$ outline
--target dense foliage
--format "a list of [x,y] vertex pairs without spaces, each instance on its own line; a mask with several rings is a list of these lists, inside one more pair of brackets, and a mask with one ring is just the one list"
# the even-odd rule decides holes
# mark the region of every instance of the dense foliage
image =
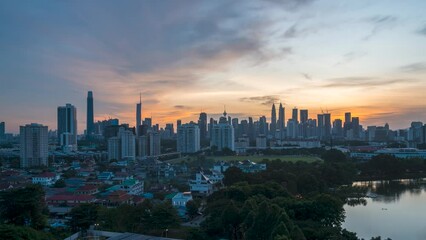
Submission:
[[340,151],[333,150],[322,153],[323,162],[310,163],[298,162],[264,161],[268,166],[266,171],[255,173],[243,173],[240,169],[233,167],[229,168],[225,173],[224,183],[227,187],[212,194],[208,199],[205,213],[207,217],[201,226],[205,235],[199,232],[193,235],[193,239],[197,239],[196,236],[217,238],[222,237],[232,239],[330,239],[357,239],[356,235],[345,230],[340,227],[344,219],[344,212],[343,205],[347,195],[341,195],[336,187],[346,184],[350,184],[354,178],[356,172],[354,164],[350,161]]

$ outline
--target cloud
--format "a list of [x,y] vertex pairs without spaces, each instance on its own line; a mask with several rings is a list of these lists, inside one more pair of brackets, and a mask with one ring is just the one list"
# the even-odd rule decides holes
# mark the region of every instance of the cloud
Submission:
[[306,73],[301,73],[303,77],[307,80],[312,80],[312,76]]
[[422,35],[426,36],[426,25],[424,25],[421,29],[417,31],[417,33]]
[[296,38],[294,37],[298,36],[298,31],[296,29],[296,24],[294,24],[284,32],[283,37],[286,38]]
[[185,110],[186,109],[192,109],[192,107],[184,105],[175,105],[174,108],[179,109]]
[[327,88],[338,88],[359,87],[366,88],[371,87],[382,86],[386,86],[395,84],[402,83],[406,84],[412,82],[417,82],[417,80],[409,79],[383,79],[368,77],[348,77],[346,78],[334,78],[325,80],[325,83],[320,87]]
[[403,71],[406,72],[424,72],[426,71],[426,62],[417,62],[419,63],[408,64],[410,65],[405,65],[399,68]]
[[366,53],[365,52],[361,52],[351,51],[353,52],[349,52],[343,55],[341,60],[334,65],[336,66],[341,65],[349,63],[366,55]]
[[266,2],[269,2],[275,5],[276,6],[282,7],[283,9],[288,11],[292,10],[296,10],[302,7],[304,7],[310,4],[316,0],[266,0]]
[[278,102],[280,99],[281,98],[277,95],[266,95],[268,96],[264,96],[248,97],[240,98],[240,101],[243,102],[249,102],[258,103],[262,105],[271,105],[274,103]]
[[390,15],[378,15],[366,19],[365,21],[373,26],[372,30],[370,32],[367,36],[365,36],[363,40],[369,40],[380,32],[387,29],[392,29],[395,25],[396,24],[398,19],[396,16]]

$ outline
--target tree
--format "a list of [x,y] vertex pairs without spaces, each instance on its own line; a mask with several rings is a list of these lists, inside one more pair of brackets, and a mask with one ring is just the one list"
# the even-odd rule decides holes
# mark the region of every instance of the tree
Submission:
[[62,179],[58,179],[60,180],[57,180],[53,186],[53,188],[62,188],[66,187],[66,184],[64,180]]
[[97,221],[100,207],[96,205],[92,204],[82,204],[78,206],[73,208],[70,213],[71,219],[69,223],[74,232],[80,230],[85,231],[92,225]]
[[245,179],[245,175],[246,176],[239,168],[235,167],[231,167],[227,169],[224,174],[224,178],[223,181],[226,186],[229,186],[235,183],[246,180]]
[[196,203],[194,203],[196,202],[192,200],[187,202],[186,207],[187,213],[190,218],[191,219],[192,219],[198,215],[198,211],[199,205],[198,207]]
[[168,202],[166,202],[157,205],[153,207],[151,218],[149,222],[146,223],[151,227],[151,228],[156,230],[163,229],[167,229],[173,227],[179,226],[180,220],[177,210]]
[[39,185],[30,185],[22,189],[13,190],[0,193],[0,218],[3,223],[7,223],[24,226],[25,225],[29,225],[35,229],[43,229],[46,225],[46,219],[45,212],[46,208],[44,198],[45,194],[43,188]]
[[44,232],[35,230],[33,228],[25,227],[10,225],[6,225],[0,224],[0,239],[29,240],[51,240],[56,239],[52,236]]

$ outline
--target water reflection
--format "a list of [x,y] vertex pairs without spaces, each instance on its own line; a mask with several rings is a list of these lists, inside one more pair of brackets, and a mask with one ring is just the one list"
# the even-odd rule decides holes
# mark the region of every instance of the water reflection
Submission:
[[389,180],[377,181],[359,182],[355,182],[354,186],[363,187],[367,188],[371,192],[378,195],[372,199],[374,201],[385,202],[390,203],[399,201],[401,195],[407,192],[413,196],[420,195],[425,188],[426,183],[425,179],[406,179],[402,180]]
[[367,188],[373,198],[365,198],[367,205],[353,205],[349,203],[345,205],[346,217],[343,227],[349,230],[357,233],[358,237],[368,239],[374,236],[382,236],[383,239],[388,237],[392,239],[403,239],[426,240],[426,206],[426,183],[425,179],[415,180],[383,181],[359,182],[354,183],[354,186]]

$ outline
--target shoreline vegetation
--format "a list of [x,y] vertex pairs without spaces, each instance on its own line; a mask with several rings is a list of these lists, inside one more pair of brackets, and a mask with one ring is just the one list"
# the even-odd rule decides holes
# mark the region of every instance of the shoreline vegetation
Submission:
[[[325,239],[359,240],[356,234],[340,227],[345,219],[344,205],[366,205],[367,187],[352,186],[353,182],[358,181],[392,180],[415,176],[419,178],[425,177],[426,161],[419,159],[402,160],[390,156],[380,155],[367,162],[358,162],[354,161],[338,150],[321,150],[320,161],[287,161],[279,159],[270,160],[265,158],[276,156],[262,155],[263,159],[257,161],[268,165],[265,171],[254,173],[244,173],[236,167],[230,167],[224,174],[223,187],[205,199],[198,199],[194,202],[189,219],[203,217],[200,227],[182,227],[176,209],[166,202],[145,200],[143,204],[135,206],[123,205],[116,208],[106,208],[90,204],[83,204],[72,209],[70,226],[73,231],[85,230],[96,222],[100,230],[160,235],[167,229],[170,237],[194,240],[201,239],[217,239],[222,238],[234,240],[255,239],[269,239],[273,240],[290,239]],[[52,238],[45,236],[56,230],[46,228],[47,208],[43,205],[44,191],[40,186],[28,186],[30,187],[0,193],[1,209],[0,214],[2,234],[25,234],[26,228],[31,227],[30,236],[40,232],[40,239],[51,239],[71,233],[64,228],[62,234],[58,233]],[[193,169],[205,162],[214,163],[215,159],[208,156],[190,156],[190,163]],[[236,156],[214,156],[232,161],[237,161]],[[29,194],[34,191],[38,194]]]

